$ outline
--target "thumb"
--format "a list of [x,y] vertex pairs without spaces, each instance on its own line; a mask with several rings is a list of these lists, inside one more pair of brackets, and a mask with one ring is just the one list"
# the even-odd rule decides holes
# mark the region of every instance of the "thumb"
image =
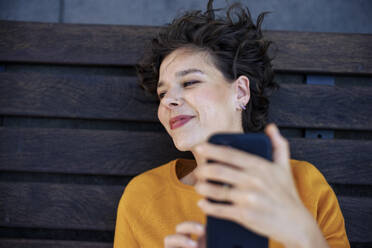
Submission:
[[265,131],[266,135],[270,138],[272,144],[273,152],[272,154],[273,158],[273,162],[285,167],[290,168],[289,160],[290,156],[289,144],[287,140],[281,135],[279,130],[275,124],[271,123],[266,126]]
[[206,245],[206,236],[205,234],[201,236],[198,241],[198,248],[204,248],[208,247]]

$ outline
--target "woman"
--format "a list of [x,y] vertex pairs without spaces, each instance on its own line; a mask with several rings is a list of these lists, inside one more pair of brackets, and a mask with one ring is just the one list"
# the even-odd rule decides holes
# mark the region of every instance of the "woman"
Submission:
[[[138,68],[143,88],[159,97],[158,117],[179,151],[191,151],[196,160],[177,159],[134,178],[127,186],[119,204],[115,234],[114,247],[205,247],[205,229],[206,215],[228,219],[269,238],[269,247],[350,247],[345,230],[344,220],[335,194],[319,171],[308,162],[290,159],[288,141],[282,137],[274,124],[266,125],[269,104],[268,97],[278,86],[273,80],[273,72],[267,52],[270,42],[263,39],[261,29],[264,13],[259,16],[255,25],[252,21],[249,12],[236,3],[227,10],[226,18],[216,18],[210,0],[206,12],[197,11],[187,13],[176,19],[152,41],[152,52]],[[273,144],[273,162],[236,149],[207,144],[208,137],[217,132],[240,133],[264,130]],[[232,184],[233,188],[224,188],[206,182],[210,179]],[[231,206],[206,201],[206,198],[233,202]],[[206,158],[219,161],[212,166],[206,166]]]

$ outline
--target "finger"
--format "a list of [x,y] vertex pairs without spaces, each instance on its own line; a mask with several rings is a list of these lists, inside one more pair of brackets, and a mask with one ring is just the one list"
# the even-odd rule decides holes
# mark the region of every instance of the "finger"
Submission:
[[195,186],[196,191],[207,198],[210,198],[215,200],[232,202],[233,204],[252,207],[260,207],[264,205],[267,201],[263,193],[266,190],[261,186],[256,186],[249,189],[249,190],[245,189],[243,190],[235,188],[223,188],[225,187],[215,185],[211,183],[205,182],[198,182]]
[[175,234],[173,235],[165,236],[164,243],[165,248],[173,248],[177,247],[188,248],[193,248],[197,247],[197,242],[181,234]]
[[176,228],[176,232],[180,234],[194,234],[198,236],[204,235],[205,231],[204,225],[200,224],[201,223],[190,221],[186,221],[188,222],[183,222],[177,225]]
[[208,198],[210,198],[214,200],[225,201],[229,201],[231,202],[229,194],[229,190],[221,186],[214,185],[210,183],[202,182],[200,182],[195,185],[195,190],[200,194]]
[[262,235],[268,236],[265,230],[268,227],[262,224],[270,222],[267,220],[272,220],[272,215],[267,213],[267,211],[259,209],[252,211],[244,207],[231,205],[227,205],[211,203],[203,199],[198,202],[198,206],[208,215],[211,216],[232,221],[252,230]]
[[289,168],[289,156],[290,158],[289,144],[287,140],[280,134],[279,130],[275,124],[271,123],[265,128],[265,132],[269,137],[271,141],[273,149],[273,161],[278,164]]
[[269,198],[262,194],[261,192],[253,190],[254,191],[240,190],[232,190],[229,194],[230,199],[238,206],[240,206],[246,209],[257,212],[262,212],[267,210],[268,209],[272,208],[272,203]]
[[224,164],[231,165],[231,166],[246,170],[247,169],[262,169],[263,167],[270,168],[271,164],[268,160],[256,155],[230,147],[212,144],[205,142],[196,146],[195,150],[199,156],[206,158],[212,159]]
[[224,204],[212,203],[204,199],[198,201],[198,205],[203,211],[206,215],[214,216],[215,217],[225,219],[236,222],[240,221],[239,220],[239,208],[234,205],[228,205]]
[[247,181],[247,176],[243,171],[232,168],[225,165],[222,165],[218,163],[208,163],[207,165],[203,166],[198,166],[194,171],[195,176],[201,181],[212,180],[217,181],[235,186],[236,187],[240,187],[243,183]]

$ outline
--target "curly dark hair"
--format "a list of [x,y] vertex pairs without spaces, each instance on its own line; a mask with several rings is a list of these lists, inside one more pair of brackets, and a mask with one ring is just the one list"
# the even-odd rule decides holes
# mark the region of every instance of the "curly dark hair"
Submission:
[[182,48],[190,48],[196,51],[205,51],[209,53],[216,68],[221,71],[227,81],[232,82],[240,76],[244,75],[248,77],[250,81],[250,87],[251,97],[246,107],[246,110],[242,111],[242,124],[244,132],[255,132],[263,130],[267,122],[269,107],[269,96],[280,87],[274,80],[274,74],[271,63],[272,59],[268,54],[268,49],[272,42],[263,38],[261,27],[264,17],[269,12],[264,12],[259,15],[255,25],[253,22],[248,8],[243,8],[240,3],[234,3],[227,8],[226,17],[216,17],[215,12],[223,9],[213,9],[213,0],[208,0],[207,9],[204,13],[200,10],[196,11],[189,11],[174,20],[160,31],[156,37],[152,39],[150,51],[146,54],[143,59],[136,67],[140,85],[144,89],[153,95],[157,94],[156,90],[159,76],[159,69],[162,62],[165,57],[177,49]]

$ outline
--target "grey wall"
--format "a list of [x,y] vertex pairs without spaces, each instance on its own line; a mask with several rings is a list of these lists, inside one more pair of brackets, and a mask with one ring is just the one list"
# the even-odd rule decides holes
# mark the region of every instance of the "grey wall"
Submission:
[[[185,10],[198,9],[204,10],[207,0],[83,0],[0,0],[0,19],[5,20],[75,23],[110,24],[143,25],[162,25],[168,22],[178,14]],[[368,33],[372,33],[372,0],[257,0],[240,0],[251,9],[252,14],[255,18],[259,12],[266,11],[274,12],[267,17],[264,23],[264,29],[283,30],[329,32]],[[215,0],[215,7],[225,7],[226,0]]]

